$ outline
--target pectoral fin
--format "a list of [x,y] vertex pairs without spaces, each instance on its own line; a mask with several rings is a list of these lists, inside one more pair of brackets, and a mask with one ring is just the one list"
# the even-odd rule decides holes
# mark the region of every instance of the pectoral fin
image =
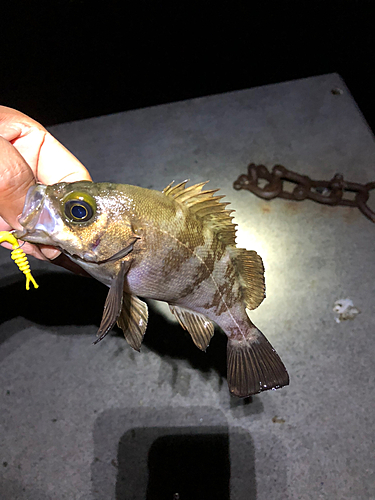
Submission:
[[123,288],[125,275],[129,267],[129,264],[125,262],[121,262],[120,273],[113,279],[105,302],[103,314],[100,326],[97,335],[98,337],[94,344],[96,344],[103,339],[115,324],[120,314],[123,302]]
[[147,328],[148,316],[148,311],[147,304],[135,296],[125,293],[123,296],[123,304],[120,316],[117,321],[118,326],[122,329],[126,340],[133,349],[140,351],[141,346],[146,328]]
[[171,311],[179,322],[181,326],[189,332],[196,346],[200,349],[204,351],[206,350],[214,333],[214,324],[203,315],[190,310],[173,305],[169,305]]

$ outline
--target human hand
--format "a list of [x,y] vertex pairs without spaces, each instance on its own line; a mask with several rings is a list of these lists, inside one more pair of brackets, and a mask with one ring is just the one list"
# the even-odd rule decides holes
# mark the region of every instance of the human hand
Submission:
[[[24,114],[8,107],[0,106],[0,230],[21,229],[18,219],[22,211],[25,198],[28,188],[38,182],[45,184],[52,184],[63,181],[70,182],[81,180],[91,180],[90,174],[81,163],[40,124]],[[56,248],[42,245],[38,247],[26,242],[22,249],[27,253],[43,260],[56,258],[60,253]]]

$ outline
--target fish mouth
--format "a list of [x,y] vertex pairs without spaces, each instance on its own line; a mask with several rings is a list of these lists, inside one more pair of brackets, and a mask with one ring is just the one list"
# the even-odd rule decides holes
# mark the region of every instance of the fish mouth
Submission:
[[47,186],[42,184],[37,184],[29,188],[26,197],[22,213],[18,221],[24,229],[17,230],[13,233],[16,238],[32,243],[38,243],[48,245],[56,246],[56,244],[51,236],[62,228],[62,224],[55,215],[55,211],[50,200],[46,196],[46,192]]
[[45,198],[47,185],[37,184],[28,189],[26,196],[24,205],[22,213],[19,219],[21,225],[26,228],[30,226],[34,226],[36,222],[35,218],[38,217]]

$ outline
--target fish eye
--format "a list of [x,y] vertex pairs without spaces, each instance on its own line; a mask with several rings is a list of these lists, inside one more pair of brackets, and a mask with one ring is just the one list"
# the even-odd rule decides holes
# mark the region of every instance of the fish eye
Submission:
[[71,200],[65,203],[65,214],[73,221],[85,222],[91,219],[93,215],[93,211],[89,204],[82,200],[73,201],[75,200]]
[[64,199],[64,210],[65,214],[71,222],[86,222],[92,219],[95,213],[96,207],[95,200],[90,196],[86,194],[75,193],[71,193]]

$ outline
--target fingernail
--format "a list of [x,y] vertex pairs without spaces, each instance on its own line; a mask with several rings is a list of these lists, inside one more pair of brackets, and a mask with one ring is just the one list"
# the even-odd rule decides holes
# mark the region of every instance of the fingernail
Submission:
[[42,253],[47,259],[52,260],[58,257],[61,253],[59,250],[51,248],[43,247],[40,248],[40,249]]

